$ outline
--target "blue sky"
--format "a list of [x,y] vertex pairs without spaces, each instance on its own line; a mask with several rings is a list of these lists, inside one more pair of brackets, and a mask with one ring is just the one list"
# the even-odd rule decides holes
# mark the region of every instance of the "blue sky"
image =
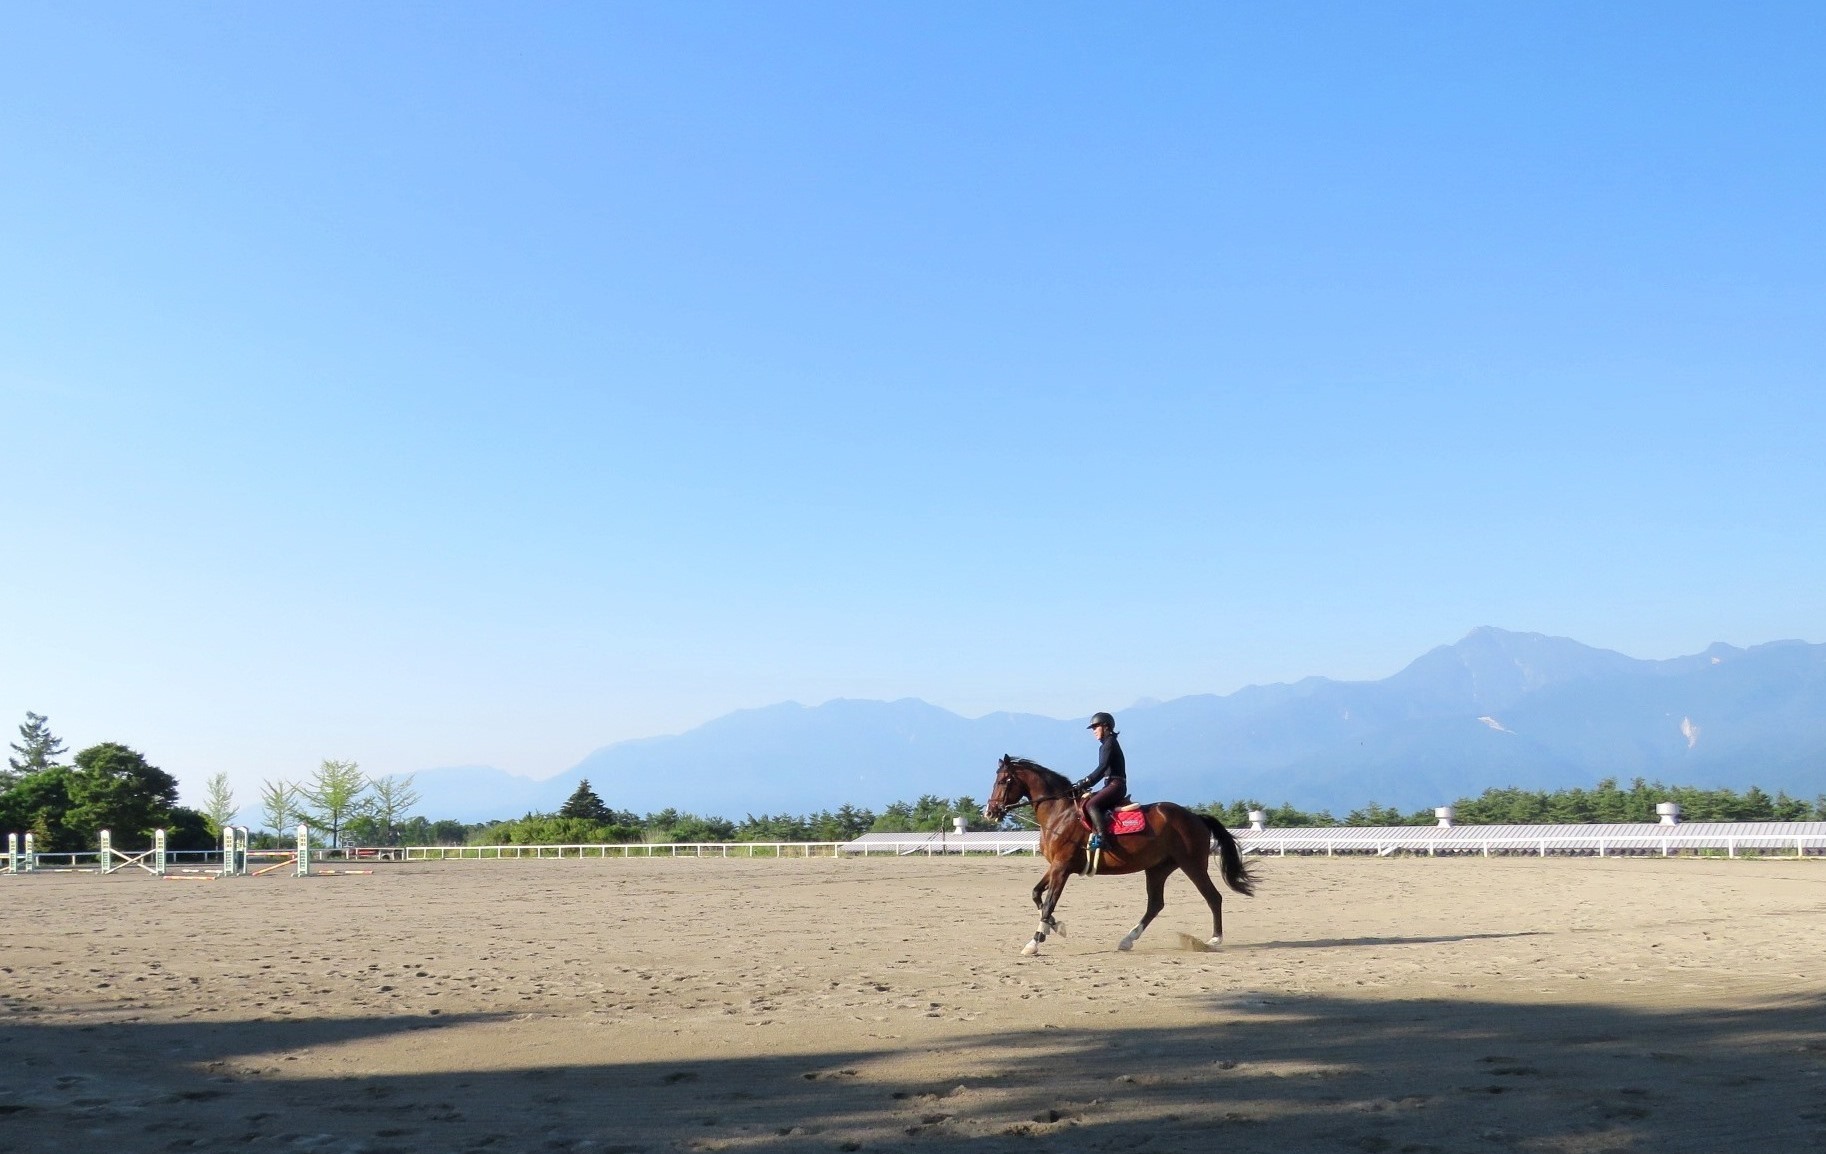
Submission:
[[1648,658],[1782,638],[1826,639],[1825,456],[1826,8],[1792,5],[179,4],[10,4],[0,16],[0,525],[0,725],[37,710],[74,745],[123,740],[197,788],[222,769],[243,789],[344,756],[379,774],[478,763],[546,777],[598,746],[781,700],[916,696],[970,715],[1009,708],[1059,716],[1306,675],[1374,679],[1481,624],[1558,634]]

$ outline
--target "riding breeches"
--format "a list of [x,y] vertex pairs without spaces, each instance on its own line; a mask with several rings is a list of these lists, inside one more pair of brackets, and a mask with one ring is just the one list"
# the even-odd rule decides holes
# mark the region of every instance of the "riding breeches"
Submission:
[[1106,832],[1108,812],[1128,801],[1125,777],[1107,778],[1097,791],[1086,798],[1085,811],[1095,829],[1100,833]]

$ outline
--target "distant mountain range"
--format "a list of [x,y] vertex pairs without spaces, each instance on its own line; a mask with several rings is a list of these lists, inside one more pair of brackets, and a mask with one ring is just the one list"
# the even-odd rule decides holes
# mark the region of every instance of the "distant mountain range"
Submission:
[[[1717,643],[1698,655],[1643,661],[1566,639],[1485,627],[1427,653],[1393,676],[1370,683],[1319,678],[1135,705],[1117,714],[1136,797],[1197,802],[1243,798],[1343,813],[1372,801],[1407,809],[1440,804],[1496,786],[1554,789],[1638,776],[1706,787],[1757,785],[1809,797],[1826,790],[1826,646],[1785,640],[1743,649]],[[810,707],[791,702],[732,713],[680,735],[626,741],[597,750],[565,773],[541,782],[482,767],[428,770],[415,775],[427,816],[481,820],[556,809],[584,777],[612,807],[645,813],[667,807],[740,819],[746,813],[804,813],[849,803],[874,808],[927,793],[984,799],[1000,754],[1024,755],[1077,777],[1095,765],[1095,747],[1079,720],[1000,712],[971,720],[914,698],[889,702],[841,699]]]

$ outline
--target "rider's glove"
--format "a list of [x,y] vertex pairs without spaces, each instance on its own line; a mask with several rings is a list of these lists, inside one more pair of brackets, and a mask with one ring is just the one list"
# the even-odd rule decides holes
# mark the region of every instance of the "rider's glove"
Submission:
[[1090,788],[1092,783],[1088,777],[1080,780],[1074,784],[1074,790],[1078,793],[1084,793]]

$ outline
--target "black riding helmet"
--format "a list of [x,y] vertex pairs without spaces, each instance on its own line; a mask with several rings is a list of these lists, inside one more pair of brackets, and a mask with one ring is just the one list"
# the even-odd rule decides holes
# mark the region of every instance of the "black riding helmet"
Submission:
[[1113,716],[1106,712],[1099,712],[1094,714],[1086,729],[1095,728],[1100,725],[1113,732],[1116,728]]

